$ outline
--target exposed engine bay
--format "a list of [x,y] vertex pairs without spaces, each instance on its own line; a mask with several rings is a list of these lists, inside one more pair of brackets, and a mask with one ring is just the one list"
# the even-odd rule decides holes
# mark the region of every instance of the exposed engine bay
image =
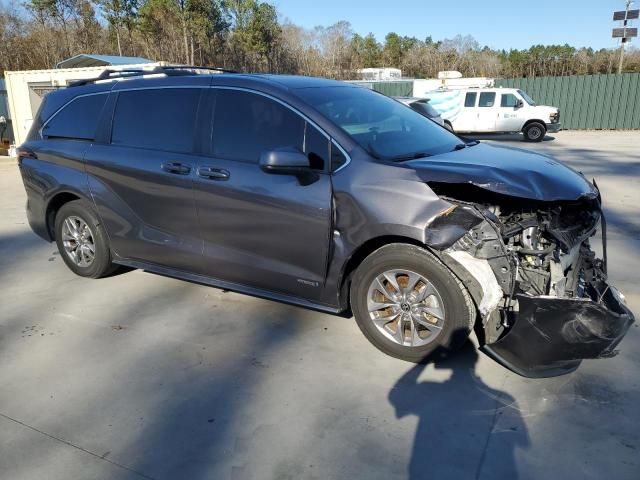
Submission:
[[[600,206],[600,196],[595,195],[572,201],[547,202],[510,197],[485,191],[472,185],[429,184],[434,191],[453,206],[429,224],[428,242],[443,250],[443,260],[459,274],[461,265],[483,292],[475,296],[483,327],[483,342],[498,359],[520,373],[535,377],[538,364],[555,364],[560,374],[577,365],[581,359],[614,355],[615,347],[633,321],[633,317],[625,306],[622,295],[607,284],[606,267],[606,224]],[[600,224],[602,228],[603,259],[599,259],[591,248],[590,240]],[[600,347],[586,352],[557,345],[561,343],[599,343]],[[511,344],[501,353],[499,347],[507,341],[522,344],[515,348]],[[518,349],[536,349],[532,354],[519,356]],[[555,348],[543,353],[549,344]],[[545,361],[535,359],[541,354]]]

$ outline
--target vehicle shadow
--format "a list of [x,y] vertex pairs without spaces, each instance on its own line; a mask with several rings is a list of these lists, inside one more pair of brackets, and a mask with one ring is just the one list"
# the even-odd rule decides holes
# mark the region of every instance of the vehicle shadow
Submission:
[[[409,480],[435,479],[486,478],[518,478],[515,457],[515,448],[526,448],[529,444],[528,434],[515,400],[508,394],[487,385],[474,373],[479,354],[469,341],[464,348],[449,358],[438,359],[432,364],[436,370],[451,370],[451,376],[444,382],[418,380],[427,365],[421,364],[414,366],[399,379],[390,392],[388,397],[398,419],[412,414],[418,417],[418,425],[413,444],[408,473]],[[498,455],[490,454],[493,449]]]
[[[523,135],[519,133],[498,134],[482,133],[473,133],[469,134],[464,134],[463,136],[470,139],[477,140],[488,140],[504,142],[519,142],[530,143],[525,140]],[[543,139],[543,142],[547,142],[555,140],[555,137],[547,134]]]

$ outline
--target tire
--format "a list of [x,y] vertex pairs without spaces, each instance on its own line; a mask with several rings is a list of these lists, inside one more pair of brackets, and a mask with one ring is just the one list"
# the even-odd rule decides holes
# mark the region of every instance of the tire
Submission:
[[[475,321],[476,315],[475,307],[465,287],[438,259],[424,249],[413,245],[396,243],[384,246],[369,255],[359,266],[354,274],[350,292],[351,307],[358,325],[365,336],[373,345],[386,354],[409,362],[420,363],[426,362],[431,357],[449,353],[461,347],[466,341]],[[394,303],[389,298],[396,289],[390,281],[377,282],[382,276],[385,280],[391,271],[397,284],[406,294],[416,275],[422,277],[408,296]],[[402,332],[397,328],[400,322],[392,319],[397,311],[405,312]],[[377,303],[394,305],[382,310],[375,310],[372,314],[369,309]],[[435,291],[420,302],[415,296]],[[427,309],[440,315],[439,319],[424,312],[425,304]],[[386,297],[380,288],[386,289]],[[431,324],[430,328],[424,328],[425,324]],[[434,288],[429,288],[425,280]]]
[[527,141],[534,142],[539,142],[543,140],[546,134],[546,126],[539,122],[531,122],[524,127],[523,132],[524,136]]
[[[81,200],[77,200],[64,204],[58,211],[55,218],[55,233],[56,243],[61,256],[67,267],[79,276],[93,278],[98,278],[106,276],[116,270],[117,266],[113,264],[106,233],[88,202]],[[93,257],[90,253],[91,243],[93,247]],[[82,228],[83,223],[88,228]],[[75,225],[75,231],[70,225]],[[73,248],[73,253],[67,250]]]
[[452,126],[449,122],[445,121],[444,124],[444,128],[445,128],[451,132],[454,132],[454,130]]

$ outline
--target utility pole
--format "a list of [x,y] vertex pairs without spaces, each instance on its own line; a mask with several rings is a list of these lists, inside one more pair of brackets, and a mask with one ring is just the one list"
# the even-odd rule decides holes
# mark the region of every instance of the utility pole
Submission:
[[[624,57],[625,44],[627,40],[625,37],[621,38],[620,52],[618,70],[618,74],[622,73]],[[625,17],[623,23],[623,28],[627,29],[626,28],[628,20],[627,19],[629,10],[632,2],[631,0],[627,0],[626,3],[625,13]]]
[[630,0],[626,0],[626,5],[625,10],[614,12],[613,21],[623,21],[622,28],[614,28],[612,37],[621,39],[619,56],[618,73],[621,75],[623,68],[625,44],[633,37],[637,37],[637,28],[628,28],[629,20],[638,19],[639,17],[640,10],[630,10],[630,6],[634,3]]

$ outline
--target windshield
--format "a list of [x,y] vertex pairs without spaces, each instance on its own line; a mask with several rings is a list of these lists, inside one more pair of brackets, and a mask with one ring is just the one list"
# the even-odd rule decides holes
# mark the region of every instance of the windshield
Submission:
[[525,92],[521,90],[517,90],[517,91],[527,103],[531,106],[536,106],[536,102]]
[[399,161],[440,154],[454,150],[462,142],[459,138],[420,114],[391,98],[362,87],[346,87],[304,88],[295,90],[298,95],[350,136],[362,147],[376,158]]

